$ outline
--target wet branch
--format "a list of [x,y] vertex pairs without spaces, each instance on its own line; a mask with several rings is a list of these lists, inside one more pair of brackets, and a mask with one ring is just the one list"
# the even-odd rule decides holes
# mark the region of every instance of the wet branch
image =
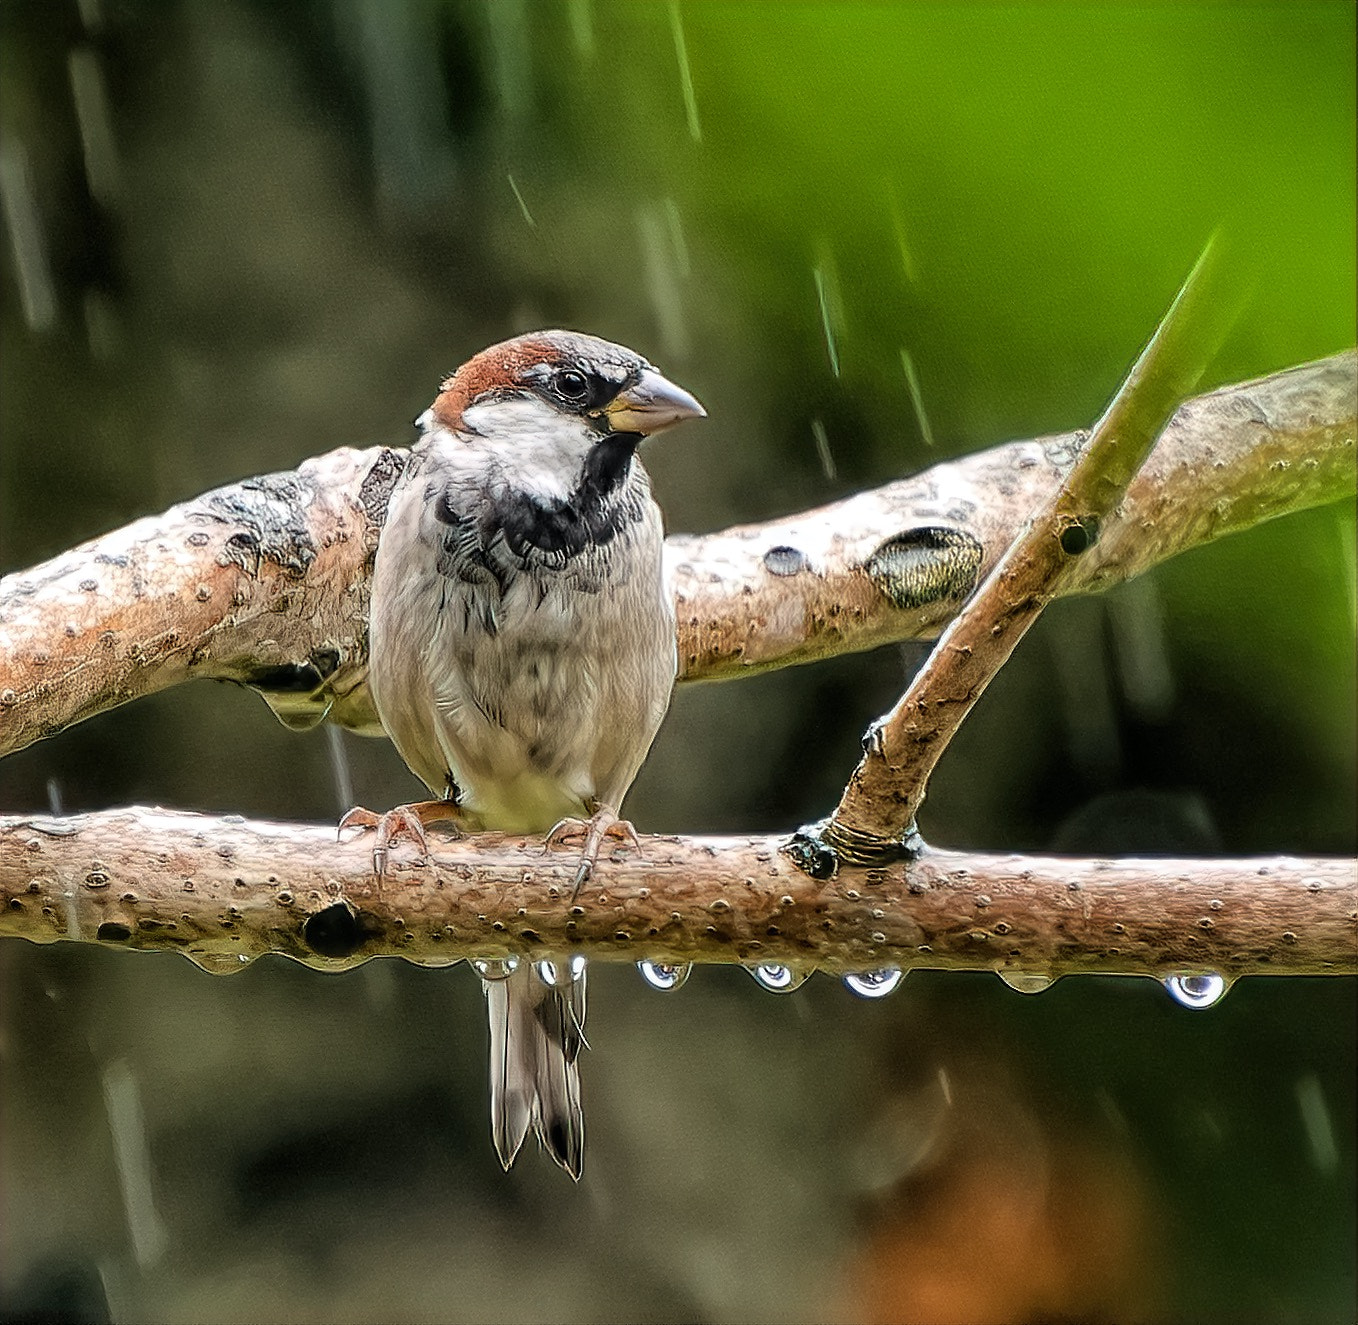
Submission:
[[931,775],[952,737],[1043,609],[1062,592],[1099,543],[1104,527],[1180,402],[1197,381],[1230,315],[1212,287],[1220,252],[1214,240],[1206,248],[1157,329],[1059,485],[1037,507],[981,587],[951,623],[899,702],[873,729],[836,810],[824,826],[801,834],[808,863],[823,871],[833,867],[833,858],[869,861],[899,851],[913,827]]
[[[103,536],[30,570],[0,579],[0,755],[118,704],[198,676],[232,680],[259,688],[285,722],[305,728],[325,717],[357,730],[378,731],[365,683],[369,572],[389,494],[404,462],[404,451],[332,451],[291,471],[235,483]],[[665,550],[679,618],[681,680],[725,678],[939,632],[1069,470],[1084,437],[1068,434],[1004,445],[801,515],[704,536],[671,537]],[[1138,574],[1172,555],[1273,517],[1351,496],[1355,485],[1355,353],[1346,353],[1190,400],[1178,410],[1116,512],[1061,585],[1063,593],[1097,590]]]
[[1048,978],[1070,973],[1351,974],[1358,970],[1358,876],[1354,861],[1279,857],[1242,860],[1085,860],[924,850],[916,860],[872,867],[844,864],[829,882],[811,879],[769,837],[643,838],[642,851],[602,860],[582,894],[572,902],[573,852],[544,853],[541,839],[493,834],[437,843],[428,864],[399,847],[380,889],[371,871],[371,838],[337,842],[334,829],[132,808],[66,818],[0,818],[0,936],[181,952],[212,971],[230,971],[273,951],[320,969],[343,969],[382,954],[434,966],[474,957],[545,957],[579,951],[604,961],[772,963],[836,973],[885,967],[988,970]]

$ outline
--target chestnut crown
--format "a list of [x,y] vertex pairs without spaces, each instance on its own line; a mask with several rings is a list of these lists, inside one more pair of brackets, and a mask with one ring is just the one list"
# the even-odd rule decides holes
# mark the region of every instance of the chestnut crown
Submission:
[[647,435],[691,418],[706,416],[697,399],[662,376],[651,364],[628,348],[582,333],[549,329],[522,335],[482,350],[441,383],[440,392],[431,409],[432,422],[454,431],[470,431],[467,410],[500,400],[535,398],[563,415],[577,417],[602,434],[629,432]]

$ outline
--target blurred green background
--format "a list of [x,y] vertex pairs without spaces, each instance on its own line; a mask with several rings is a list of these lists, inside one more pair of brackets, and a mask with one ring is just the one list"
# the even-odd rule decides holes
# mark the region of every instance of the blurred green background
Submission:
[[[1243,380],[1355,343],[1354,11],[1351,4],[1033,7],[510,0],[7,0],[0,4],[0,329],[0,571],[12,571],[209,487],[346,444],[403,443],[442,375],[484,344],[538,325],[567,324],[631,344],[702,398],[712,418],[646,452],[670,529],[692,531],[798,510],[1007,439],[1084,425],[1096,417],[1217,223],[1232,227],[1250,302],[1206,384]],[[535,1154],[502,1176],[489,1146],[482,997],[471,974],[382,960],[340,976],[267,959],[226,981],[177,958],[10,942],[0,947],[3,1200],[0,1271],[6,1320],[231,1321],[1352,1321],[1355,1308],[1355,989],[1350,979],[1245,979],[1212,1011],[1179,1008],[1152,981],[1077,979],[1025,998],[990,976],[920,973],[875,1005],[822,978],[778,999],[734,969],[699,969],[681,992],[662,997],[625,967],[592,974],[586,1176],[577,1189]],[[1053,606],[994,685],[939,769],[922,827],[938,845],[1015,849],[1350,854],[1355,850],[1355,515],[1351,504],[1298,515],[1191,554],[1110,595]],[[389,806],[416,788],[386,743],[282,729],[253,694],[203,682],[108,714],[0,763],[0,808],[16,811],[147,803],[324,822],[357,800]],[[862,727],[893,701],[920,651],[890,649],[736,683],[684,688],[628,806],[643,831],[782,830],[827,811],[853,763]]]

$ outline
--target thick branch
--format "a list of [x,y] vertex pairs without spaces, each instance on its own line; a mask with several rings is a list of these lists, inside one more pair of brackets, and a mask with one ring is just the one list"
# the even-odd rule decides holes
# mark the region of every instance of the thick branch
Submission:
[[[365,683],[368,574],[388,495],[405,458],[399,450],[333,451],[290,472],[231,485],[104,536],[29,571],[0,579],[0,755],[117,704],[196,676],[232,679],[261,688],[284,720],[305,727],[325,716],[358,730],[377,730]],[[670,538],[666,555],[679,613],[682,679],[728,677],[938,632],[1069,469],[1082,437],[1070,435],[1004,445],[803,515],[711,535]],[[1278,515],[1343,498],[1355,490],[1355,355],[1350,352],[1192,400],[1179,409],[1115,516],[1064,587],[1069,592],[1107,587],[1188,548]]]
[[544,853],[540,839],[486,835],[437,845],[430,864],[416,866],[403,848],[379,888],[371,872],[371,838],[336,843],[333,829],[129,808],[70,818],[0,818],[0,933],[43,942],[69,938],[121,947],[180,951],[212,970],[232,970],[267,952],[281,952],[320,969],[338,969],[384,954],[434,966],[476,956],[541,957],[579,952],[600,961],[775,963],[840,973],[888,966],[996,970],[1053,976],[1074,972],[1267,974],[1352,973],[1358,969],[1355,863],[1333,859],[1172,860],[1085,860],[925,851],[914,861],[872,868],[845,865],[828,883],[812,879],[788,859],[775,838],[644,838],[643,853],[605,859],[578,898],[570,899],[576,862],[572,851]]

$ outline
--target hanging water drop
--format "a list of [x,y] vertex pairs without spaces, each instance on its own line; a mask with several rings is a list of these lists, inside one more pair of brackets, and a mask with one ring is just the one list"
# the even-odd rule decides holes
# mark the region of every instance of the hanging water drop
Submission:
[[480,958],[472,959],[471,964],[476,973],[485,981],[498,981],[506,979],[517,969],[520,963],[518,957],[510,956],[502,959],[490,959]]
[[667,992],[680,988],[689,977],[692,967],[690,963],[666,964],[644,960],[637,963],[637,968],[646,982],[655,989]]
[[996,972],[999,977],[1009,988],[1024,994],[1036,994],[1045,991],[1055,982],[1055,977],[1045,973],[1035,972],[1016,971],[1001,969]]
[[1219,1002],[1226,992],[1227,983],[1224,977],[1215,973],[1199,974],[1178,974],[1167,977],[1162,983],[1173,998],[1183,1006],[1194,1009],[1208,1008]]
[[232,952],[202,951],[186,951],[188,958],[205,971],[217,975],[224,975],[238,972],[248,965],[250,958],[248,954]]
[[894,966],[849,974],[843,977],[843,983],[848,989],[859,997],[872,999],[885,997],[895,990],[904,977],[904,972]]
[[542,960],[535,964],[536,973],[540,981],[549,988],[566,989],[576,982],[583,978],[588,960],[582,955],[577,954],[564,964],[551,960]]
[[786,965],[776,964],[762,964],[753,968],[748,968],[751,975],[762,988],[777,993],[789,993],[800,987],[808,977],[808,973],[796,971]]

